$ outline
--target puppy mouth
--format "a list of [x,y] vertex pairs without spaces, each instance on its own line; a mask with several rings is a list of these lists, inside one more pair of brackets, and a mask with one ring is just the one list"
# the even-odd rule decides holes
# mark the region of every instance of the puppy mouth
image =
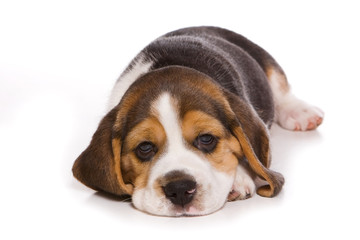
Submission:
[[178,217],[192,217],[205,215],[201,213],[201,211],[192,204],[189,204],[183,207],[179,206],[175,206],[175,216]]

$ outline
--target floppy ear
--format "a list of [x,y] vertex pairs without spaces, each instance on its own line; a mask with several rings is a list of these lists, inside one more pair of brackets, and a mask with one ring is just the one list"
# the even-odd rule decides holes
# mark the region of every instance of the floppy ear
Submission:
[[233,133],[238,140],[251,168],[258,176],[267,181],[269,185],[262,186],[257,189],[258,194],[265,197],[271,197],[275,196],[280,192],[284,182],[283,176],[279,173],[269,169],[270,163],[270,153],[269,138],[266,126],[257,114],[249,107],[248,103],[236,96],[228,92],[227,97],[231,108],[236,117],[232,121],[231,127]]
[[76,178],[85,185],[97,191],[103,191],[117,195],[131,195],[132,191],[132,186],[129,184],[125,184],[122,177],[120,160],[121,156],[121,142],[119,134],[114,135],[112,134],[117,112],[117,108],[115,108],[107,114],[102,120],[93,136],[89,146],[81,154],[76,160],[72,169],[74,177]]

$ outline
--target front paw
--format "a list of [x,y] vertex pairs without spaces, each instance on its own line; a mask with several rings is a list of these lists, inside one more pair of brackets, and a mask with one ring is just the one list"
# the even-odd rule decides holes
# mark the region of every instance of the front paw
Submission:
[[239,165],[237,169],[235,180],[232,189],[229,194],[228,197],[228,201],[243,200],[251,197],[254,195],[256,188],[255,184],[253,180],[246,170],[241,166]]

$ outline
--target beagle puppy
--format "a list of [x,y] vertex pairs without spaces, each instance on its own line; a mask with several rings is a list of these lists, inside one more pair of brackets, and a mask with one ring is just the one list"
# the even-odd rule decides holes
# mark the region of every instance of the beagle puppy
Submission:
[[[236,200],[250,198],[255,192],[262,197],[274,197],[280,192],[284,183],[282,174],[269,169],[271,157],[269,142],[269,129],[274,121],[286,129],[297,131],[313,130],[323,121],[323,111],[306,103],[292,95],[284,72],[275,60],[264,50],[239,34],[224,29],[213,27],[192,27],[171,32],[155,40],[139,53],[116,82],[109,102],[109,111],[101,121],[89,145],[76,160],[73,167],[73,175],[81,182],[92,189],[120,196],[131,195],[133,204],[137,209],[154,215],[173,216],[188,216],[209,214],[221,209],[226,202]],[[264,180],[265,184],[257,187],[254,182],[256,178]]]

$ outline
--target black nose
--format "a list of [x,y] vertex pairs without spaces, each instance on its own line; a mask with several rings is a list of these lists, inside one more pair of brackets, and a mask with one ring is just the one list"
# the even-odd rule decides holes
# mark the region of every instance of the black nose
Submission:
[[183,206],[192,201],[193,198],[196,192],[196,182],[195,182],[191,180],[179,180],[168,183],[164,188],[163,186],[163,188],[165,195],[173,204]]

